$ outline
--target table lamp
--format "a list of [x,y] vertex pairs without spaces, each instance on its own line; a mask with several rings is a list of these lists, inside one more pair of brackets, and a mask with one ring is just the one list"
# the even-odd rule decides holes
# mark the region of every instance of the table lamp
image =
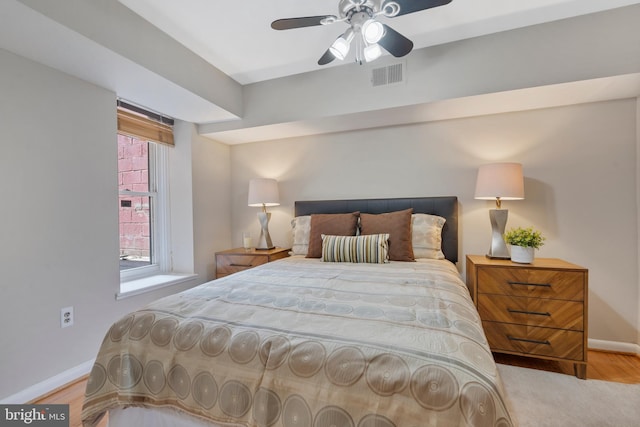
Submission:
[[249,187],[248,202],[248,206],[255,207],[262,207],[262,211],[258,213],[258,218],[261,228],[260,236],[256,248],[258,250],[265,250],[274,248],[268,229],[268,224],[271,214],[267,213],[266,206],[279,206],[279,193],[276,179],[259,178],[250,180]]
[[501,200],[520,200],[524,199],[524,182],[522,169],[522,165],[518,163],[496,163],[481,166],[478,171],[475,193],[475,199],[496,201],[496,209],[491,209],[489,213],[492,230],[492,237],[490,249],[486,256],[490,258],[510,259],[510,255],[503,237],[508,216],[508,209],[501,209]]

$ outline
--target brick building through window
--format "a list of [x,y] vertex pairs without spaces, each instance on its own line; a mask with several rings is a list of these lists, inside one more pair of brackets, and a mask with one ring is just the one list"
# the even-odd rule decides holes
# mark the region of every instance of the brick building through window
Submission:
[[151,264],[151,249],[152,245],[151,238],[151,196],[144,193],[150,193],[149,164],[149,142],[118,133],[118,169],[119,199],[119,233],[121,270]]

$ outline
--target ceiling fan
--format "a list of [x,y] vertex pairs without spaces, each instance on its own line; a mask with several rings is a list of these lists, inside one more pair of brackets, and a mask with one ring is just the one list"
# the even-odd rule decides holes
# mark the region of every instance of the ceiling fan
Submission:
[[322,25],[328,25],[338,22],[345,22],[350,26],[343,34],[339,36],[321,57],[318,61],[318,65],[325,65],[336,59],[343,60],[347,55],[354,40],[356,45],[356,61],[362,65],[362,61],[370,62],[381,56],[383,48],[395,57],[401,57],[407,55],[413,48],[413,42],[387,25],[378,21],[376,17],[381,16],[392,18],[448,4],[453,0],[338,0],[339,17],[334,15],[327,15],[280,19],[273,21],[271,27],[277,30],[284,30]]

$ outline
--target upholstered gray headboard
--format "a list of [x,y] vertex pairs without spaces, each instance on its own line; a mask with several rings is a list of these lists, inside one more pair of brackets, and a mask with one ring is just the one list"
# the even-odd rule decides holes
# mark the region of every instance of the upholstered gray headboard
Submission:
[[295,201],[295,216],[325,213],[345,213],[358,211],[363,213],[378,214],[413,208],[414,213],[424,213],[441,216],[447,220],[442,232],[442,249],[446,258],[455,264],[458,260],[458,204],[456,196],[438,197],[402,198],[382,199],[327,200],[319,201]]

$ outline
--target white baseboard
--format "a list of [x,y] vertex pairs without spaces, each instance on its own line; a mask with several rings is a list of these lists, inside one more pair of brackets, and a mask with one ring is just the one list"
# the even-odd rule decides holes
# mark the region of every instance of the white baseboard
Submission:
[[594,339],[588,339],[588,348],[595,350],[601,350],[614,352],[627,353],[640,355],[640,344],[621,342],[600,340]]
[[24,404],[44,395],[64,385],[74,381],[90,372],[96,359],[92,359],[77,366],[72,368],[34,385],[15,394],[2,399],[0,399],[0,404]]

